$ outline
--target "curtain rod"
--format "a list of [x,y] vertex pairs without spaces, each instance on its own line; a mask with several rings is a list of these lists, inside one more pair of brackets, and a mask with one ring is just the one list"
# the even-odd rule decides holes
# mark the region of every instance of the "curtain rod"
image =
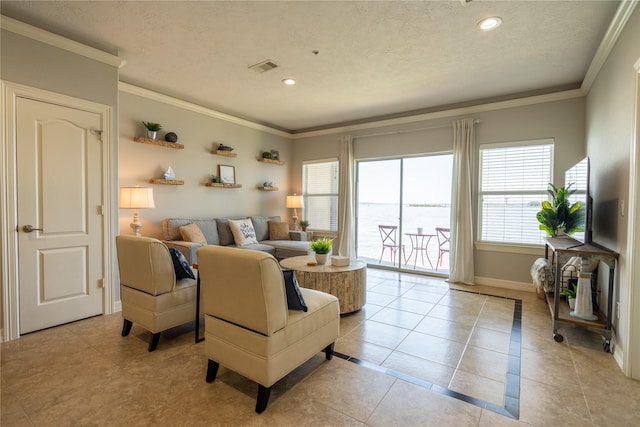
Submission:
[[[443,125],[427,127],[414,129],[393,131],[386,132],[373,134],[358,135],[353,137],[354,141],[356,139],[372,137],[392,135],[399,134],[417,132],[429,130],[432,130],[451,127],[450,123],[449,125]],[[473,121],[474,125],[481,123],[480,119],[476,119]]]

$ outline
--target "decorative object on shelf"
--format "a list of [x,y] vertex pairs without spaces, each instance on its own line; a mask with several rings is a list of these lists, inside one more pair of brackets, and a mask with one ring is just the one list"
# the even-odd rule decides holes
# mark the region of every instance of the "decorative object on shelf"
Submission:
[[273,187],[273,183],[270,181],[266,181],[263,183],[263,187],[266,188],[268,188]]
[[149,122],[142,121],[142,124],[146,127],[147,131],[147,137],[155,140],[157,137],[157,132],[162,129],[161,125],[157,123]]
[[271,150],[271,159],[275,160],[279,160],[279,152],[275,150]]
[[292,218],[293,222],[293,231],[299,231],[298,224],[298,219],[297,208],[304,208],[304,200],[302,195],[296,195],[294,192],[294,196],[286,196],[286,208],[294,209]]
[[217,175],[211,174],[210,177],[210,182],[213,183],[220,183],[220,179]]
[[178,141],[178,137],[176,133],[172,132],[168,132],[165,136],[165,141],[169,142],[174,143]]
[[566,297],[569,305],[572,310],[575,308],[576,289],[570,285],[561,292],[560,295]]
[[271,151],[264,151],[262,154],[262,158],[267,159],[272,159],[272,155]]
[[310,225],[309,221],[305,220],[301,220],[300,222],[300,226],[302,230],[302,231],[306,231],[308,226]]
[[591,282],[592,268],[587,257],[583,257],[579,275],[578,278],[578,283],[575,298],[575,310],[570,313],[570,316],[579,318],[584,320],[593,321],[599,318],[593,313],[592,295]]
[[167,180],[174,180],[175,178],[175,174],[171,166],[170,165],[164,174],[164,178]]
[[552,202],[545,200],[541,202],[542,209],[536,215],[537,220],[540,222],[539,229],[546,232],[551,237],[556,237],[561,230],[570,235],[576,232],[584,231],[585,217],[586,213],[584,203],[580,201],[570,204],[569,197],[574,194],[577,190],[571,190],[572,182],[566,187],[557,187],[550,183],[547,191],[552,198]]
[[142,227],[139,217],[138,209],[155,208],[153,193],[153,189],[145,187],[120,187],[120,202],[119,207],[123,209],[134,209],[134,213],[132,221],[130,225],[133,231],[135,236],[140,237],[141,235],[140,230]]
[[235,171],[235,167],[226,165],[219,165],[219,172],[220,182],[226,184],[235,184],[236,182]]
[[217,150],[221,151],[225,151],[230,152],[234,150],[234,148],[220,143],[217,149]]
[[316,262],[320,265],[324,265],[327,261],[330,254],[332,250],[332,240],[327,238],[320,238],[320,239],[310,242],[310,247],[315,254]]

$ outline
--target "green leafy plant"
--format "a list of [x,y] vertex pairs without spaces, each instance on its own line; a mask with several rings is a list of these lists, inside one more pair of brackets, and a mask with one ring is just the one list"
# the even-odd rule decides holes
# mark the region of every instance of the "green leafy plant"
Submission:
[[585,209],[583,202],[578,202],[570,204],[569,198],[577,190],[571,190],[572,183],[565,187],[557,187],[550,183],[547,191],[551,197],[551,202],[547,200],[541,202],[542,209],[536,214],[536,218],[540,222],[539,229],[545,231],[550,237],[555,237],[561,229],[568,235],[584,230]]
[[300,226],[303,227],[308,227],[310,225],[309,221],[305,220],[301,220],[300,222]]
[[317,254],[330,254],[332,247],[332,240],[327,238],[320,238],[320,239],[310,242],[310,248]]
[[142,124],[150,131],[158,131],[162,129],[162,127],[161,125],[157,123],[149,122],[142,121]]
[[569,299],[575,299],[576,297],[577,292],[576,288],[567,287],[559,294]]

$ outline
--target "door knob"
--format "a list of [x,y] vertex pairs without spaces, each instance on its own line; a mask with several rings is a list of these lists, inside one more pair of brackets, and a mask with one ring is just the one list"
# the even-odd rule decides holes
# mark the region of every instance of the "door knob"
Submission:
[[27,233],[31,233],[33,231],[43,231],[43,229],[41,228],[35,228],[31,225],[26,225],[22,227],[23,231]]

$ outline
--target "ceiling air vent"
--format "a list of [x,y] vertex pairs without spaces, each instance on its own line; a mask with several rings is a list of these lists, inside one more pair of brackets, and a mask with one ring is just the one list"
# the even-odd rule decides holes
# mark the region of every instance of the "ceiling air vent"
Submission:
[[266,60],[248,67],[250,69],[259,73],[262,73],[273,69],[278,67],[278,65],[274,62],[270,60]]

